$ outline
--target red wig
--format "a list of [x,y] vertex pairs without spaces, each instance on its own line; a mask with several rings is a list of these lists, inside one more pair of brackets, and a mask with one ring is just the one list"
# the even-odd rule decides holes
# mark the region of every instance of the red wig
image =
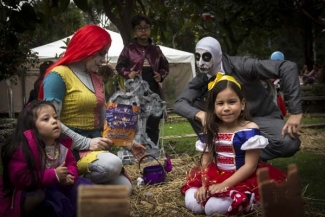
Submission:
[[[59,65],[66,65],[93,57],[101,51],[110,47],[112,41],[109,33],[104,29],[96,25],[86,25],[78,30],[73,36],[70,41],[64,54],[60,59],[48,68],[45,74],[44,79],[53,68]],[[43,100],[44,96],[43,81],[40,86],[39,95],[39,99]]]

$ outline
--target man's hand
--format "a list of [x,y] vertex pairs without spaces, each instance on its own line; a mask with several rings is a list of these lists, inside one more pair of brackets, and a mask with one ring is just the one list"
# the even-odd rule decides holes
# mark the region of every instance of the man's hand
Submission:
[[89,150],[94,151],[106,150],[110,147],[109,146],[113,144],[113,143],[110,139],[106,138],[99,137],[95,138],[92,138],[90,141]]
[[205,123],[206,120],[206,112],[202,111],[200,111],[195,115],[195,119],[201,121],[201,123],[204,129],[206,122]]
[[300,135],[300,131],[302,116],[303,116],[301,112],[300,114],[294,114],[290,115],[290,116],[286,123],[282,129],[282,138],[284,138],[285,134],[288,133],[291,138],[294,139],[295,139],[294,133],[295,134]]

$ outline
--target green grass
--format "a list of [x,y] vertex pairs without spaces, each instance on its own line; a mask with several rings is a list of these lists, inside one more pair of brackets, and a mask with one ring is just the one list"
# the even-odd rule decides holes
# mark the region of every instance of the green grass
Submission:
[[302,125],[305,124],[325,124],[325,118],[314,118],[312,117],[308,118],[306,117],[302,119]]
[[[163,136],[169,136],[180,135],[193,134],[194,132],[191,126],[188,122],[177,122],[175,123],[165,123],[164,125],[164,129]],[[309,124],[325,124],[325,118],[318,118],[308,117],[304,117],[302,120],[302,125]]]
[[193,134],[194,132],[194,131],[191,126],[188,122],[180,122],[178,123],[165,123],[164,127],[163,136],[169,136],[180,135]]
[[281,158],[273,160],[270,163],[277,167],[287,170],[287,166],[292,163],[297,165],[300,179],[301,186],[303,190],[303,196],[306,201],[306,209],[308,212],[308,216],[324,216],[325,210],[325,183],[324,185],[325,175],[324,171],[325,163],[325,156],[314,152],[304,151],[299,151],[295,156],[288,158]]
[[314,152],[304,151],[300,151],[292,157],[288,158],[281,158],[270,161],[270,163],[277,167],[287,170],[287,165],[292,164],[297,164],[300,176],[304,178],[301,181],[301,185],[307,187],[306,191],[304,196],[308,197],[317,198],[325,198],[325,191],[320,191],[318,190],[324,188],[325,173],[320,168],[325,168],[325,156]]
[[[190,134],[195,134],[195,133],[191,126],[188,122],[180,122],[176,123],[165,123],[164,126],[162,136],[166,138],[166,137],[171,136],[180,136],[180,138],[164,139],[163,142],[165,149],[168,154],[177,154],[186,153],[190,155],[192,155],[196,153],[195,148],[194,149],[196,140],[197,142],[197,137],[190,138],[182,137],[183,136]],[[304,117],[302,121],[302,125],[311,124],[324,124],[325,122],[325,118]],[[325,128],[320,128],[322,129],[318,129],[319,132],[324,132]],[[325,160],[325,155],[324,158]]]
[[198,153],[197,152],[195,149],[195,143],[197,140],[196,136],[195,138],[190,138],[172,139],[164,139],[163,142],[164,148],[166,153],[171,156],[185,154],[185,153],[191,156],[192,156]]

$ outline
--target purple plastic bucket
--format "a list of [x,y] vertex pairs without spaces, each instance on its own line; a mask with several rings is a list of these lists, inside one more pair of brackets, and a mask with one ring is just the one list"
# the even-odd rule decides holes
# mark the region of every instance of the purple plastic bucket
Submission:
[[[142,174],[144,182],[144,184],[154,185],[155,184],[159,184],[165,182],[166,174],[164,168],[156,158],[151,155],[147,155],[143,157],[142,157],[139,162],[139,169],[141,174]],[[155,159],[159,164],[158,165],[148,166],[143,168],[143,172],[141,172],[140,166],[142,159],[146,158],[147,157],[151,157]]]

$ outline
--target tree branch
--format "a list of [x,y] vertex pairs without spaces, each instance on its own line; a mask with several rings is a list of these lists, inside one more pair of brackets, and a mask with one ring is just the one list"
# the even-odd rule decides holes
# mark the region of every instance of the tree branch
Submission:
[[[310,13],[305,10],[303,6],[304,2],[301,2],[297,0],[294,0],[295,4],[297,5],[298,9],[300,9],[303,13],[305,15],[315,23],[323,27],[325,27],[325,22],[323,22],[323,21],[312,16]],[[321,0],[324,2],[325,2],[325,0]]]
[[142,1],[143,0],[136,0],[136,2],[138,2],[142,10],[142,13],[146,15],[147,14],[146,11],[145,7]]

